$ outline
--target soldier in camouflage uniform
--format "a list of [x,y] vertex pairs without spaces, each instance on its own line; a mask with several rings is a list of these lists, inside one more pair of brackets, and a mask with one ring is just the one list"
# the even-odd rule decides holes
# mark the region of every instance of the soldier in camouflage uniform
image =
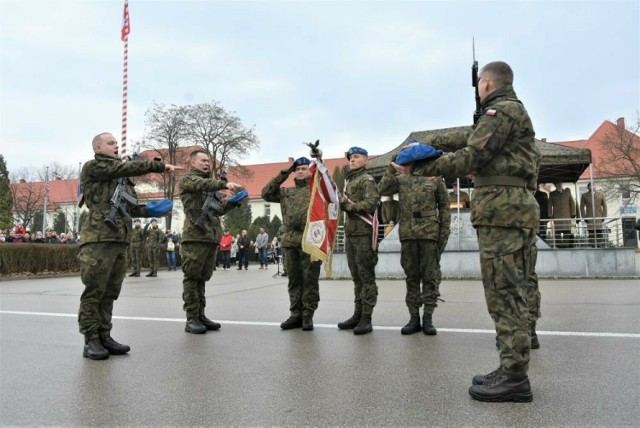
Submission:
[[[389,196],[399,192],[399,235],[401,243],[401,264],[406,276],[406,302],[410,315],[410,321],[401,330],[401,334],[414,334],[422,330],[425,335],[436,335],[437,331],[432,322],[432,315],[437,304],[439,280],[439,256],[446,246],[450,231],[451,218],[448,193],[444,182],[441,178],[429,177],[415,174],[399,175],[391,164],[378,185],[379,194]],[[423,321],[421,326],[419,310],[424,305]]]
[[[314,330],[313,317],[319,301],[319,278],[321,261],[312,262],[310,256],[302,250],[302,235],[305,228],[310,201],[310,174],[309,170],[310,160],[302,156],[293,162],[291,167],[281,170],[279,174],[268,182],[262,191],[262,198],[266,201],[281,204],[284,230],[281,239],[281,244],[284,251],[287,268],[288,288],[290,303],[290,317],[279,325],[284,330],[300,328],[306,331]],[[295,174],[294,179],[295,187],[281,187],[291,173]]]
[[186,332],[197,334],[201,334],[209,330],[219,330],[222,325],[211,320],[205,316],[206,299],[205,294],[205,283],[211,278],[215,265],[215,257],[217,253],[217,247],[222,234],[222,230],[219,217],[236,205],[226,204],[222,201],[214,202],[200,224],[202,231],[197,225],[208,193],[226,189],[233,189],[240,187],[235,183],[211,178],[211,162],[207,153],[203,151],[196,151],[190,154],[190,161],[191,171],[179,180],[180,195],[185,214],[182,238],[182,261],[181,266],[184,274],[183,285],[183,298],[187,321],[185,327]]
[[531,341],[529,333],[529,311],[526,294],[526,285],[531,264],[531,250],[539,222],[539,208],[527,184],[537,177],[540,154],[535,145],[533,125],[523,104],[518,100],[512,85],[514,73],[505,62],[493,62],[486,65],[479,74],[478,87],[483,113],[471,134],[457,133],[434,137],[425,143],[443,150],[458,150],[435,160],[415,162],[412,169],[394,164],[399,171],[417,173],[425,175],[464,176],[471,173],[475,174],[471,218],[472,223],[477,230],[483,283],[488,310],[494,322],[500,345],[500,367],[491,374],[474,376],[469,392],[473,399],[484,401],[531,401],[533,396],[527,374]]
[[[145,277],[157,277],[157,272],[160,249],[164,236],[164,235],[158,226],[158,219],[153,218],[150,223],[145,226],[146,246],[147,252],[149,256],[150,266],[150,271]],[[148,228],[150,224],[152,228]]]
[[[175,166],[155,161],[122,162],[118,157],[118,145],[112,134],[102,133],[94,138],[92,144],[95,155],[95,159],[85,163],[81,171],[80,181],[84,196],[83,201],[87,206],[89,211],[82,228],[82,239],[78,256],[81,266],[81,279],[85,287],[80,299],[80,305],[78,319],[80,332],[85,338],[83,356],[94,360],[107,359],[110,354],[118,355],[127,353],[131,347],[116,342],[111,336],[113,303],[118,298],[127,267],[127,250],[132,234],[132,220],[130,214],[138,216],[147,216],[143,206],[128,204],[124,213],[118,212],[115,220],[117,232],[104,223],[110,209],[110,201],[118,184],[118,178],[144,175],[148,173],[174,172]],[[135,198],[135,192],[131,182],[127,181],[126,192]]]
[[140,277],[142,260],[142,252],[144,245],[144,231],[141,225],[141,219],[135,219],[131,239],[131,252],[133,271],[128,277]]
[[378,290],[375,280],[375,267],[378,261],[377,253],[372,244],[373,229],[370,221],[376,211],[380,198],[375,181],[366,171],[366,164],[368,160],[368,153],[365,149],[358,147],[352,147],[346,154],[350,168],[345,177],[345,190],[341,204],[341,208],[347,217],[344,229],[345,233],[345,251],[347,256],[348,266],[354,282],[355,306],[353,316],[346,321],[338,323],[338,329],[354,329],[354,334],[358,335],[370,333],[372,329],[372,313],[377,301]]

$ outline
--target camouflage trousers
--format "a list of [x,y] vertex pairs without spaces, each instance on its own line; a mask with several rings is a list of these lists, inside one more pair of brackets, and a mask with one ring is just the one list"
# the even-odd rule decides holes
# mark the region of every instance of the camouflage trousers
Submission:
[[109,243],[87,243],[82,246],[77,257],[81,265],[80,269],[81,279],[85,287],[80,299],[80,305],[78,314],[79,332],[89,338],[95,338],[101,335],[108,335],[112,328],[112,319],[113,303],[119,297],[127,266],[127,245],[123,243],[107,242]]
[[371,248],[371,237],[367,236],[347,236],[345,242],[345,252],[347,257],[348,265],[354,284],[354,296],[355,312],[360,314],[371,315],[376,304],[378,291],[375,279],[375,270],[378,260],[377,253]]
[[406,276],[406,297],[405,301],[411,315],[419,315],[419,309],[424,304],[424,314],[432,315],[436,306],[437,308],[437,299],[440,294],[438,288],[439,284],[438,277],[439,270],[437,242],[432,240],[401,240],[401,265]]
[[184,274],[183,283],[183,308],[188,319],[204,315],[206,303],[205,290],[205,284],[212,276],[215,265],[215,256],[217,252],[217,246],[212,243],[198,242],[186,242],[182,244],[182,263],[181,267]]
[[130,251],[131,251],[132,265],[133,272],[137,273],[141,273],[142,261],[142,256],[143,254],[142,247],[132,247]]
[[541,315],[540,311],[541,299],[541,295],[539,290],[537,272],[536,274],[537,252],[538,252],[536,243],[537,237],[534,237],[533,244],[530,251],[530,262],[529,273],[527,278],[526,291],[525,293],[529,312],[529,325],[530,329],[535,328],[537,321]]
[[530,345],[529,326],[529,310],[526,296],[532,244],[536,238],[534,229],[479,226],[477,232],[479,247],[482,278],[488,311],[494,322],[500,345],[500,363],[504,372],[512,374],[526,374],[528,369]]
[[312,316],[317,308],[320,299],[319,292],[319,278],[321,263],[320,261],[311,262],[310,255],[304,252],[301,247],[284,247],[285,257],[288,261],[289,270],[287,271],[288,285],[288,289],[290,304],[290,315],[294,317],[307,316]]
[[150,266],[150,270],[153,271],[157,271],[159,260],[159,248],[155,247],[150,247],[149,246],[148,251]]

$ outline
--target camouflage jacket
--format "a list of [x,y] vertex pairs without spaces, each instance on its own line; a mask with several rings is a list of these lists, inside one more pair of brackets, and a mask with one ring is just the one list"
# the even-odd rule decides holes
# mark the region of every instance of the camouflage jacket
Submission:
[[[143,205],[133,206],[129,204],[125,205],[126,214],[117,213],[116,220],[118,230],[114,231],[106,225],[104,221],[110,210],[110,202],[118,183],[118,178],[138,176],[154,172],[159,173],[164,172],[165,166],[162,162],[154,161],[129,161],[125,162],[96,153],[94,159],[85,163],[81,172],[80,181],[84,202],[90,211],[83,224],[81,246],[89,243],[104,242],[120,242],[129,244],[131,238],[132,224],[131,215],[138,217],[147,217]],[[131,196],[136,197],[132,181],[127,181],[126,192]]]
[[[525,108],[517,98],[512,86],[508,85],[495,91],[482,102],[483,114],[471,134],[461,132],[438,136],[423,142],[443,150],[458,150],[433,160],[415,162],[412,169],[413,173],[429,176],[456,176],[461,177],[473,173],[477,177],[486,177],[505,176],[521,178],[527,185],[536,179],[541,156],[535,145],[533,125]],[[532,194],[525,186],[499,185],[476,187],[472,195],[472,206],[471,221],[474,226],[488,226],[538,228],[539,212],[537,204]]]
[[279,174],[268,182],[266,186],[262,189],[262,197],[265,201],[277,203],[281,203],[281,210],[283,218],[283,229],[282,236],[280,240],[283,247],[301,247],[302,237],[306,223],[310,200],[310,178],[302,180],[294,179],[295,187],[291,187],[285,188],[280,186],[287,180],[290,173],[289,168],[281,170]]
[[443,250],[448,240],[450,229],[451,218],[448,192],[444,182],[441,178],[427,177],[413,174],[407,175],[398,174],[393,167],[390,166],[378,185],[380,195],[389,196],[399,192],[399,234],[400,240],[425,239],[436,241],[439,248]]
[[146,242],[146,246],[149,248],[156,249],[160,247],[164,238],[164,233],[158,228],[149,227],[149,225],[147,225],[144,230],[145,230],[145,234],[147,239]]
[[[211,178],[209,174],[201,171],[193,167],[188,174],[181,178],[179,182],[180,196],[182,202],[185,215],[182,237],[182,242],[200,242],[219,243],[222,233],[222,229],[219,216],[213,213],[205,217],[202,223],[205,231],[203,232],[196,228],[195,224],[202,212],[202,208],[207,196],[208,192],[213,192],[228,188],[225,181]],[[236,206],[230,204],[222,203],[221,207],[225,213],[229,211]]]
[[131,244],[133,248],[142,248],[144,245],[145,238],[144,229],[141,227],[134,227],[132,231],[131,238]]
[[361,218],[357,215],[373,215],[377,209],[380,198],[378,191],[377,186],[373,177],[366,173],[366,168],[362,167],[355,170],[348,171],[345,176],[345,188],[344,195],[348,197],[351,202],[344,202],[340,204],[342,209],[347,215],[344,231],[346,236],[353,236],[366,235],[371,236],[372,232],[372,226],[368,224]]

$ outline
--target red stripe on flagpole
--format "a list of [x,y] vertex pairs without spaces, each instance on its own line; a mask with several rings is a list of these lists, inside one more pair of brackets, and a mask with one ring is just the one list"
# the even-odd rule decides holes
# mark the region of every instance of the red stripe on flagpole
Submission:
[[130,25],[128,5],[128,1],[125,0],[123,15],[123,21],[121,31],[121,38],[124,42],[123,82],[122,107],[121,149],[120,152],[121,159],[125,160],[127,156],[127,120],[128,88],[128,38],[130,31]]

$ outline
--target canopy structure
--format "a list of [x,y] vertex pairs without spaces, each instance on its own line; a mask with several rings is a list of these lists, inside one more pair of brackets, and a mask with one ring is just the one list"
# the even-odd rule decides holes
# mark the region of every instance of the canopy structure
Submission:
[[[550,183],[560,182],[567,183],[575,183],[591,162],[591,150],[574,148],[541,141],[536,139],[536,144],[542,155],[542,160],[538,180],[539,182]],[[367,165],[368,172],[378,179],[384,174],[393,156],[398,154],[410,140],[416,140],[420,142],[427,142],[436,135],[445,135],[449,133],[471,131],[471,126],[439,129],[427,131],[420,131],[412,132],[402,143],[392,150],[369,161]],[[472,181],[460,176],[461,185],[465,187],[472,187]],[[454,177],[447,177],[448,182],[453,181]]]

